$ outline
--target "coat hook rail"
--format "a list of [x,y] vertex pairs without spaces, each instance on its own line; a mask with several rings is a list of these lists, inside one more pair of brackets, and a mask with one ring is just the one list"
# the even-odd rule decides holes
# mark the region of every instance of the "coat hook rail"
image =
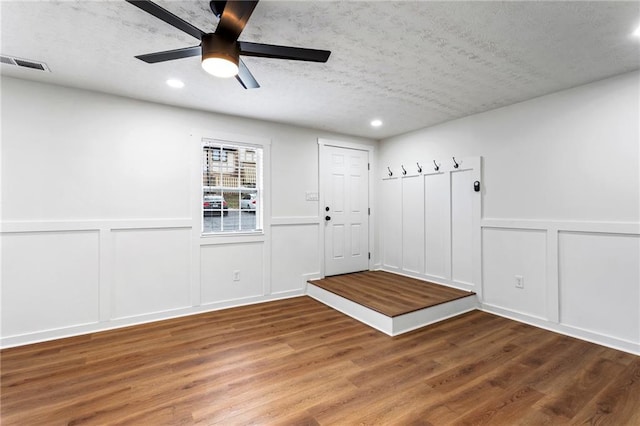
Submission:
[[456,161],[455,157],[452,157],[454,164],[454,168],[456,168],[456,170],[459,166],[459,165]]
[[402,174],[405,175],[407,174],[407,172],[403,165],[401,165],[402,170]]
[[434,169],[435,171],[439,171],[440,167],[436,162],[437,161],[433,160],[434,165]]
[[419,163],[419,162],[416,163],[417,167],[418,173],[422,173],[422,168],[420,164]]
[[387,167],[388,171],[388,175],[389,177],[393,176],[393,172],[391,170],[389,166]]

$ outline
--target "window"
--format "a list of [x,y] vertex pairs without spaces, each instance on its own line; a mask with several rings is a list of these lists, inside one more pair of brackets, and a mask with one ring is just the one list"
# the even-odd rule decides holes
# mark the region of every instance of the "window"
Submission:
[[203,139],[202,159],[203,163],[202,185],[202,234],[210,234],[248,232],[262,232],[262,148],[256,146],[230,143],[225,141]]
[[212,157],[212,161],[221,162],[227,162],[227,152],[226,150],[218,149],[211,149],[209,150],[210,152]]

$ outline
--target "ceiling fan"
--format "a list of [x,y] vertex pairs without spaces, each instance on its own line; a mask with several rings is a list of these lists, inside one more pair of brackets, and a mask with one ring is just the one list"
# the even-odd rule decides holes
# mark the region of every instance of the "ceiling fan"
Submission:
[[241,55],[248,56],[316,62],[326,62],[330,55],[331,51],[238,41],[239,37],[258,2],[234,0],[222,1],[210,1],[210,7],[214,15],[220,19],[214,33],[206,33],[149,0],[126,0],[126,1],[174,27],[201,41],[200,45],[172,50],[140,55],[135,57],[147,63],[154,63],[201,55],[201,65],[209,73],[219,77],[235,77],[245,89],[261,87],[246,66],[239,57]]

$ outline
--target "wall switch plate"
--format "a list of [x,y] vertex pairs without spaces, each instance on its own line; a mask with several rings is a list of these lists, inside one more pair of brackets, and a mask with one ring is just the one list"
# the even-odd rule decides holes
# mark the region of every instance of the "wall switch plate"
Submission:
[[515,287],[521,289],[525,288],[524,287],[524,285],[523,276],[519,275],[515,275]]
[[234,272],[233,270],[233,281],[240,281],[240,272],[239,270],[235,270]]

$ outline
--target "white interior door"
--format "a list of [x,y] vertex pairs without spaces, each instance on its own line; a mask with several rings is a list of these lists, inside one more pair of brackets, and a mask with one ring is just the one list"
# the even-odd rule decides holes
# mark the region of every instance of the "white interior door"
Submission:
[[334,275],[365,270],[369,268],[369,193],[368,151],[332,146],[324,146],[323,153],[322,187],[324,191],[322,211],[324,220],[325,248],[325,275]]

